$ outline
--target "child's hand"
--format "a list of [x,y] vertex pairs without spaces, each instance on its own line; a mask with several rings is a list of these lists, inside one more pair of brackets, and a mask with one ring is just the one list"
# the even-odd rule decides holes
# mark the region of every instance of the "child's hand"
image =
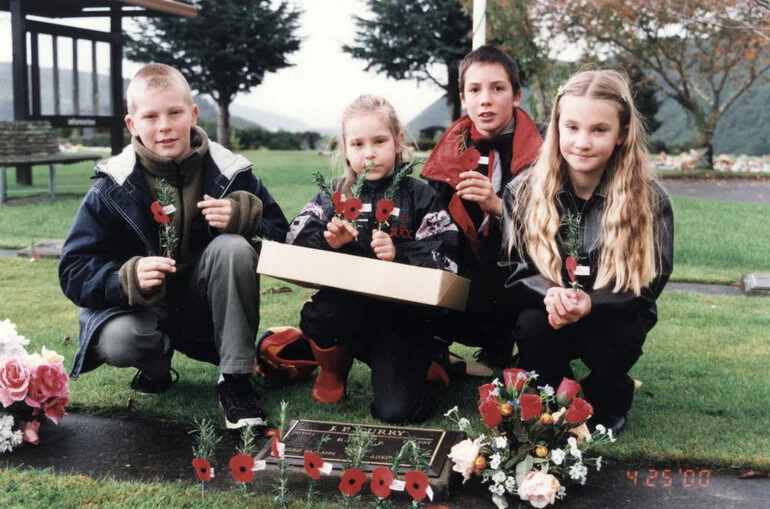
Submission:
[[459,175],[462,180],[456,187],[457,193],[460,198],[478,203],[484,212],[498,217],[502,216],[502,200],[495,194],[493,185],[488,177],[476,171],[466,171]]
[[576,291],[571,288],[552,287],[548,290],[544,302],[548,316],[549,323],[554,329],[558,329],[566,325],[576,322],[591,312],[591,300],[588,294],[580,290]]
[[197,203],[197,207],[201,209],[203,214],[210,226],[220,229],[224,229],[229,222],[232,215],[232,201],[228,199],[216,199],[208,195],[204,195],[204,200]]
[[334,216],[331,221],[327,224],[327,231],[323,232],[323,234],[329,244],[333,249],[337,249],[350,242],[358,236],[358,231],[347,221]]
[[389,234],[379,230],[372,230],[372,240],[371,245],[378,259],[385,261],[393,261],[396,253],[395,247]]
[[175,260],[171,258],[153,256],[151,257],[143,257],[139,259],[136,265],[136,276],[141,289],[147,291],[162,284],[167,274],[176,272]]

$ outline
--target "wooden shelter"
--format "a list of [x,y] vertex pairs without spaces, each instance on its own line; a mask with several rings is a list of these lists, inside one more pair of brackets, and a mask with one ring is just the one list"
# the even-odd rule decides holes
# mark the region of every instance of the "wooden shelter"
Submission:
[[[122,19],[127,17],[158,16],[174,16],[195,17],[196,9],[193,5],[171,0],[0,0],[0,10],[11,12],[12,38],[14,117],[17,121],[46,120],[54,127],[97,127],[110,129],[112,153],[116,155],[122,148],[123,118],[125,113],[122,70],[123,48]],[[60,86],[60,76],[59,45],[65,42],[72,45],[72,97],[67,99],[67,109],[63,108]],[[53,111],[41,111],[41,75],[40,60],[41,50],[53,52],[52,90],[45,90],[47,94],[53,93]],[[93,93],[93,104],[81,105],[80,88],[84,59],[79,57],[78,48],[84,42],[91,45],[91,82]],[[52,23],[52,19],[89,18],[96,17],[109,18],[110,31],[106,32]],[[109,90],[100,90],[98,76],[103,69],[97,69],[97,45],[109,46]],[[51,47],[41,47],[41,39],[50,41]],[[17,171],[17,182],[20,175]]]

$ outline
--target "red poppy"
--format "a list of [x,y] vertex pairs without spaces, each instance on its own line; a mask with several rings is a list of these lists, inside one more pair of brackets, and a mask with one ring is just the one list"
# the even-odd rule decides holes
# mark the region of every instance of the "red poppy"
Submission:
[[575,381],[564,377],[556,390],[556,399],[558,404],[565,407],[579,393],[581,386]]
[[593,413],[593,409],[590,403],[578,397],[575,397],[572,404],[566,412],[565,417],[566,422],[573,424],[579,424],[585,422]]
[[576,278],[575,273],[578,265],[576,259],[572,256],[568,256],[565,261],[565,265],[571,282],[575,282]]
[[371,491],[375,496],[381,499],[387,498],[391,492],[390,486],[394,479],[394,476],[390,469],[383,466],[379,466],[372,472]]
[[230,459],[229,466],[233,476],[238,482],[247,483],[254,479],[254,472],[252,469],[254,466],[254,458],[246,454],[237,454]]
[[494,396],[492,393],[496,388],[495,384],[489,383],[478,387],[479,396],[481,402],[487,401],[489,399]]
[[367,478],[365,473],[361,470],[357,468],[352,468],[345,471],[342,476],[339,486],[340,491],[344,494],[350,496],[354,495],[360,492],[364,483]]
[[414,500],[423,500],[427,495],[427,490],[429,486],[429,481],[427,476],[423,472],[417,471],[411,471],[406,473],[404,477],[406,490],[410,494]]
[[359,216],[363,205],[360,199],[354,197],[345,200],[343,214],[345,218],[351,221],[356,220]]
[[542,401],[539,395],[533,394],[523,394],[519,397],[518,401],[521,407],[521,420],[524,421],[534,418],[538,418],[542,412]]
[[161,224],[165,224],[169,223],[170,219],[163,209],[163,206],[158,202],[156,201],[151,204],[151,210],[153,214],[155,221]]
[[278,459],[282,459],[283,455],[279,448],[279,439],[278,437],[279,433],[275,433],[272,440],[271,445],[271,455]]
[[332,202],[334,206],[335,212],[337,214],[343,213],[344,207],[344,201],[342,198],[342,193],[339,191],[332,193]]
[[469,148],[463,152],[460,156],[460,163],[462,168],[467,171],[474,170],[478,167],[481,155],[479,151],[475,148]]
[[209,461],[201,458],[195,458],[192,460],[192,464],[200,481],[207,482],[211,480],[211,467]]
[[496,427],[501,422],[502,418],[497,402],[492,399],[484,401],[479,405],[479,411],[485,423],[490,427]]
[[305,451],[304,456],[304,468],[313,481],[319,479],[321,474],[320,469],[324,462],[322,458],[317,454],[313,452],[309,451]]
[[525,370],[518,368],[511,368],[503,371],[503,375],[505,386],[509,387],[513,386],[515,390],[519,391],[523,389],[526,383],[527,379],[527,373]]
[[395,206],[391,200],[387,199],[382,199],[378,201],[376,208],[376,219],[380,222],[387,222]]

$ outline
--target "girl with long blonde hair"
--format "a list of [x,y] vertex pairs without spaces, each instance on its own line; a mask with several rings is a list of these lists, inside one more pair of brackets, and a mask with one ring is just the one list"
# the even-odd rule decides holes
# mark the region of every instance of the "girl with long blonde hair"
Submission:
[[564,376],[571,376],[570,360],[580,357],[592,372],[583,382],[583,391],[596,412],[592,420],[620,432],[633,399],[633,383],[627,373],[641,354],[646,334],[657,322],[656,300],[666,283],[673,268],[673,215],[668,197],[659,184],[648,160],[643,122],[634,105],[626,78],[614,70],[579,71],[557,93],[547,134],[539,158],[532,169],[509,184],[504,195],[504,231],[507,235],[507,259],[515,270],[506,283],[511,299],[519,311],[514,331],[520,354],[520,367],[539,372],[541,382],[556,387]]

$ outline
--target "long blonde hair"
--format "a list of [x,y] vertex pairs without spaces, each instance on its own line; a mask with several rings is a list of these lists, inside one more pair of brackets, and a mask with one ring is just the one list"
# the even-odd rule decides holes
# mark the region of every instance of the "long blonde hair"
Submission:
[[341,191],[349,197],[358,175],[354,172],[346,155],[346,142],[347,138],[346,123],[352,118],[369,114],[376,114],[387,125],[394,140],[396,151],[396,158],[393,167],[398,168],[403,162],[406,148],[399,135],[402,131],[401,125],[394,107],[383,97],[369,94],[365,94],[360,96],[344,109],[342,116],[341,125],[341,137],[334,155],[335,166],[343,168],[343,176],[340,187],[334,190]]
[[642,120],[633,103],[626,77],[614,70],[581,71],[571,77],[559,90],[555,99],[547,134],[538,159],[532,171],[516,190],[508,249],[510,254],[514,248],[522,258],[526,253],[544,277],[563,285],[562,274],[563,261],[559,249],[560,210],[559,193],[568,182],[567,164],[559,150],[560,99],[566,95],[612,101],[618,108],[621,130],[625,130],[625,138],[621,145],[616,146],[605,168],[605,176],[608,180],[607,193],[601,219],[601,248],[594,288],[602,288],[614,283],[613,292],[624,290],[638,295],[652,280],[660,263],[656,258],[656,218],[658,214],[655,189],[656,176],[649,164],[646,148],[646,137]]

